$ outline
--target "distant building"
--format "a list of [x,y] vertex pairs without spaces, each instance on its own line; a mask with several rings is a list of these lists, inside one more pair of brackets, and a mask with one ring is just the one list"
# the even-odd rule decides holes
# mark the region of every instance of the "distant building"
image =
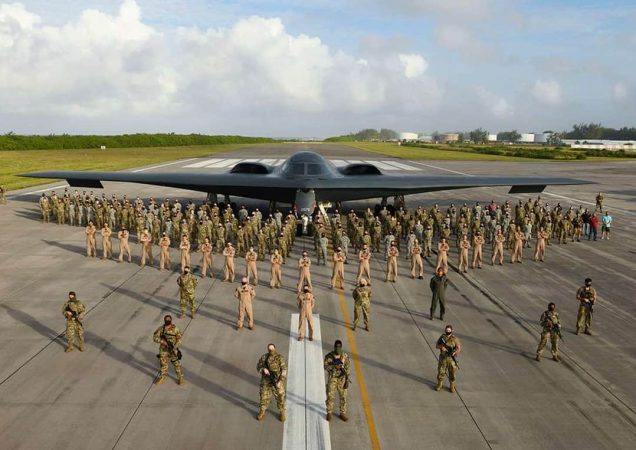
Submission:
[[459,134],[457,133],[445,133],[440,135],[439,139],[441,143],[446,143],[457,142],[459,139]]
[[591,140],[581,139],[562,139],[563,144],[568,145],[574,149],[592,149],[616,151],[620,150],[631,151],[636,151],[636,141],[605,140],[597,140],[589,139]]
[[433,141],[433,137],[431,135],[421,134],[418,137],[418,141],[421,142],[431,143]]
[[407,141],[411,142],[419,140],[418,139],[418,135],[417,133],[409,132],[402,132],[400,133],[399,134],[399,140],[402,141]]
[[488,142],[497,142],[497,134],[489,134],[488,137]]

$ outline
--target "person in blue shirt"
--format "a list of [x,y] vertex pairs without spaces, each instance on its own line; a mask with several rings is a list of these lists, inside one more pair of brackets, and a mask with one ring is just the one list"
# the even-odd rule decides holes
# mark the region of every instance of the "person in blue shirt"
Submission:
[[604,216],[602,218],[602,234],[601,239],[605,239],[609,240],[610,238],[610,232],[612,221],[612,216],[610,216],[609,211],[606,211]]

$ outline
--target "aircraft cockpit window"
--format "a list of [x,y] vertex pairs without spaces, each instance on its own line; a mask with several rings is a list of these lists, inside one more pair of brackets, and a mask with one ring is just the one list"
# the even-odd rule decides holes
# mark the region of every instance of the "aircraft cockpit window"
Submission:
[[304,175],[305,173],[305,164],[303,163],[294,163],[291,165],[292,173],[292,174],[297,175]]
[[322,173],[322,166],[319,164],[314,164],[310,163],[309,165],[308,163],[308,172],[307,170],[308,175],[318,175]]

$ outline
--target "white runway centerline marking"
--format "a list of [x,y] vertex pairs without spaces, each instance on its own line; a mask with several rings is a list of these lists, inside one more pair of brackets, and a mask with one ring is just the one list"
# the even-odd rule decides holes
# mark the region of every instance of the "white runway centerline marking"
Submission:
[[298,332],[299,314],[291,314],[286,407],[287,413],[287,419],[284,424],[283,450],[295,450],[304,449],[308,450],[331,449],[329,424],[326,420],[326,397],[321,338],[320,318],[318,314],[313,314],[314,324],[314,340],[297,341]]
[[419,168],[401,163],[393,160],[387,160],[382,162],[389,165],[394,166],[401,170],[413,171],[417,171],[420,170]]

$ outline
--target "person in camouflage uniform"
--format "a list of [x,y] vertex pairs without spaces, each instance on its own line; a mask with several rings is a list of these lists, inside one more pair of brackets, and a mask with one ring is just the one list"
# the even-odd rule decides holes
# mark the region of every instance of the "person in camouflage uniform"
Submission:
[[0,184],[0,204],[4,205],[8,204],[7,203],[6,191],[3,185],[2,187]]
[[189,306],[191,311],[192,318],[195,318],[195,291],[199,281],[190,273],[190,267],[186,266],[182,275],[178,276],[177,283],[180,288],[180,312],[181,310],[180,318],[184,318],[186,313],[186,307]]
[[76,333],[78,338],[78,347],[80,351],[84,351],[84,330],[82,322],[86,310],[85,305],[80,302],[77,298],[75,292],[71,291],[69,294],[69,300],[63,305],[63,314],[66,320],[66,333],[68,345],[66,352],[70,352],[74,350],[74,340]]
[[277,352],[275,345],[270,343],[267,347],[268,352],[261,356],[257,364],[257,371],[261,376],[259,391],[260,398],[259,407],[259,412],[256,418],[258,420],[262,420],[273,395],[276,399],[279,412],[279,421],[286,421],[285,399],[286,393],[285,383],[287,376],[287,365],[285,359],[281,354]]
[[353,330],[355,331],[361,315],[362,315],[364,322],[366,331],[370,331],[369,323],[370,305],[370,299],[372,295],[371,288],[367,286],[367,282],[365,278],[360,278],[358,285],[353,291],[354,305],[354,313]]
[[455,358],[461,352],[461,345],[458,339],[453,334],[453,329],[452,325],[446,325],[444,334],[441,335],[437,342],[436,347],[440,352],[438,363],[438,367],[437,384],[435,388],[436,392],[442,389],[445,376],[448,375],[450,383],[450,393],[456,393],[456,374],[459,369]]
[[583,326],[585,326],[585,334],[592,335],[591,328],[591,323],[593,311],[593,307],[596,302],[597,295],[595,289],[591,286],[592,282],[591,278],[585,278],[585,285],[577,290],[576,299],[580,302],[577,317],[576,330],[576,334],[579,335]]
[[326,355],[324,359],[324,367],[327,372],[327,380],[326,389],[327,393],[326,404],[326,420],[331,420],[334,405],[336,390],[340,400],[340,418],[344,421],[348,421],[347,410],[347,394],[350,377],[350,360],[349,355],[342,350],[342,341],[336,340],[334,344],[334,350]]
[[550,338],[551,344],[551,351],[554,361],[559,362],[560,360],[558,353],[558,344],[561,333],[560,328],[560,320],[557,312],[555,303],[550,302],[548,306],[548,310],[544,311],[540,319],[540,324],[542,327],[541,337],[536,354],[536,361],[540,361],[544,350],[547,344],[548,338]]
[[179,385],[184,385],[184,378],[181,366],[181,354],[179,350],[182,340],[182,333],[176,325],[172,324],[172,318],[169,314],[164,317],[164,324],[156,329],[153,335],[153,341],[160,344],[158,357],[160,362],[160,375],[155,382],[155,384],[163,384],[168,373],[168,365],[171,361],[177,376]]

